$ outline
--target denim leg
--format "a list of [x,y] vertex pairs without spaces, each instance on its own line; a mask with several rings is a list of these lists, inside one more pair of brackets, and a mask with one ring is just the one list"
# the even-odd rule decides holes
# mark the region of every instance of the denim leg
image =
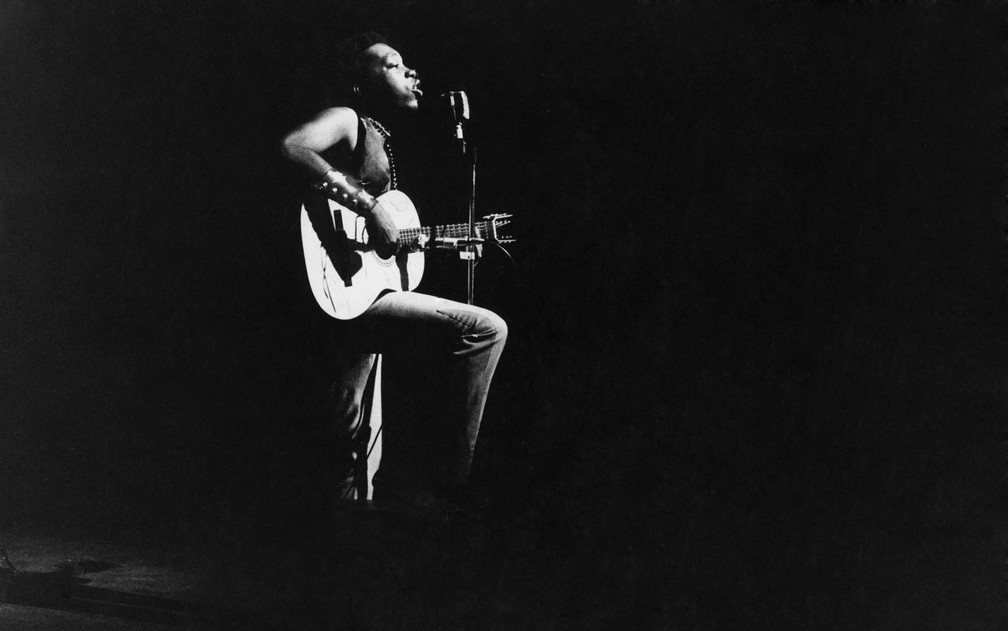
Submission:
[[496,314],[486,309],[415,292],[393,292],[381,296],[367,311],[352,322],[358,340],[365,342],[376,352],[387,353],[409,352],[414,353],[439,352],[451,357],[451,373],[445,396],[444,408],[453,434],[448,438],[452,447],[451,461],[445,464],[448,484],[461,484],[467,480],[491,381],[505,344],[508,331],[506,323]]
[[358,495],[361,461],[359,461],[358,440],[367,440],[366,435],[357,436],[362,426],[364,408],[363,399],[376,356],[370,353],[356,351],[351,348],[344,347],[337,351],[332,359],[334,380],[329,386],[326,395],[328,412],[336,442],[337,452],[334,456],[334,462],[332,486],[337,498],[354,500]]
[[338,351],[333,363],[335,379],[329,387],[327,394],[327,402],[329,406],[335,434],[337,438],[352,438],[361,426],[363,405],[363,397],[376,357],[373,353],[357,352],[351,349]]

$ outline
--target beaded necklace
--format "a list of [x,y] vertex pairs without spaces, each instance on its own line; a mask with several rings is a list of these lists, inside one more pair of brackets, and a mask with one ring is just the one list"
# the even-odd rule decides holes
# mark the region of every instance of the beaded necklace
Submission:
[[389,165],[390,179],[390,190],[395,190],[397,187],[397,182],[394,156],[390,141],[391,134],[385,129],[383,125],[373,118],[367,116],[367,119],[384,138],[384,143],[383,147],[386,153]]

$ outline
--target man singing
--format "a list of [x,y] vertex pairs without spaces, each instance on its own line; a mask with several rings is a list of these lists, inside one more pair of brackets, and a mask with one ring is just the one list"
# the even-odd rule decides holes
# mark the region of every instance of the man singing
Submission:
[[[337,49],[333,78],[343,105],[327,108],[283,137],[283,155],[302,169],[314,184],[305,196],[305,209],[314,209],[312,223],[335,269],[339,259],[347,260],[338,240],[325,233],[332,228],[326,198],[333,199],[364,219],[370,244],[382,258],[396,257],[399,232],[389,211],[377,197],[397,187],[394,138],[387,126],[407,119],[401,113],[415,111],[422,94],[417,72],[405,65],[403,57],[377,33],[363,33],[343,41]],[[419,366],[428,353],[440,353],[449,360],[450,369],[445,378],[442,411],[449,429],[447,456],[436,475],[440,495],[455,497],[467,482],[490,383],[507,338],[506,322],[489,310],[411,291],[384,291],[357,318],[330,321],[337,337],[334,379],[335,429],[342,445],[351,445],[361,426],[362,397],[377,354],[414,353]],[[386,473],[384,465],[375,479],[375,500],[403,498],[411,482]],[[354,485],[348,447],[339,459],[340,478],[336,494],[351,499]]]

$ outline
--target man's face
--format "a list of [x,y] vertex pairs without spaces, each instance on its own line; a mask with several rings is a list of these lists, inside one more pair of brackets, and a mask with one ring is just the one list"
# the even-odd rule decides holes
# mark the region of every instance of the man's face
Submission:
[[399,108],[418,109],[418,98],[423,95],[420,89],[416,71],[406,67],[400,54],[387,44],[375,44],[365,50],[363,55],[365,72],[368,79],[368,97],[372,102]]

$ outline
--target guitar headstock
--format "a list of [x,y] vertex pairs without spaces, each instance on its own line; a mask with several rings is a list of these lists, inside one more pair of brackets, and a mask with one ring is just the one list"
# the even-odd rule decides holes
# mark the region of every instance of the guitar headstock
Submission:
[[511,223],[512,214],[506,213],[496,213],[484,216],[483,218],[486,222],[488,239],[500,243],[514,243],[515,239],[509,236],[499,234],[498,229]]

